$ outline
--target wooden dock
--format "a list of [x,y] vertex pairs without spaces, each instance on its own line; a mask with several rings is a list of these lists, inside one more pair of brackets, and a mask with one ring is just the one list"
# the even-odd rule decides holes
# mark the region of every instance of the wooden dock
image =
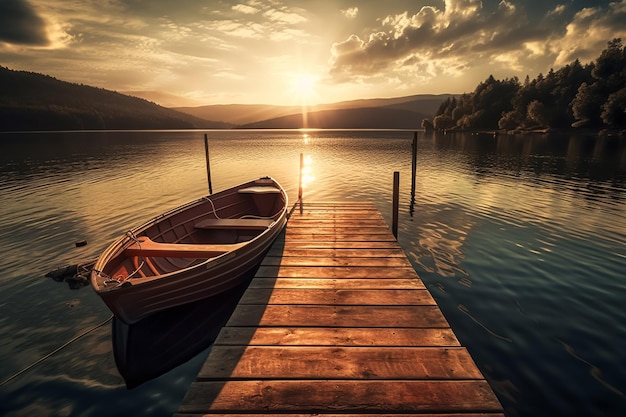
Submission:
[[403,415],[472,417],[481,416],[504,416],[501,405],[466,349],[462,347],[433,299],[417,275],[379,212],[369,203],[316,204],[305,202],[302,213],[297,208],[289,220],[284,236],[273,246],[227,324],[222,330],[196,380],[190,387],[177,416],[273,415],[290,416],[316,415],[335,416]]

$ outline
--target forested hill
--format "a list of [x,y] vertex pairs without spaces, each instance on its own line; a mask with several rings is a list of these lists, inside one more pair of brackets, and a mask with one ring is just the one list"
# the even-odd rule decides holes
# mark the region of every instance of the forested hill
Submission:
[[103,89],[61,81],[49,76],[35,73],[13,70],[0,66],[0,131],[108,129],[174,129],[197,128],[226,128],[230,126],[220,122],[212,122],[160,106],[146,100]]
[[540,74],[534,79],[527,78],[522,84],[517,78],[498,80],[491,76],[477,86],[474,92],[450,98],[442,103],[433,120],[424,120],[423,127],[444,130],[465,129],[474,130],[505,130],[509,131],[526,130],[578,128],[626,130],[626,50],[620,38],[608,42],[607,47],[595,61],[584,65],[577,60],[555,71],[551,69],[546,75]]

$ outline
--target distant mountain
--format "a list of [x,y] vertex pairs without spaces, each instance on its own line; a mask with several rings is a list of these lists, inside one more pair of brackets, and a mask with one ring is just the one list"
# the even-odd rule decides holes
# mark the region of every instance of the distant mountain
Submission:
[[295,106],[281,106],[257,104],[247,105],[249,104],[231,104],[227,105],[210,105],[194,107],[175,107],[171,109],[201,118],[209,117],[213,120],[217,120],[234,125],[241,125],[278,117],[294,114],[300,111],[301,107]]
[[103,89],[61,81],[46,75],[22,71],[16,71],[0,66],[0,131],[107,129],[174,129],[197,128],[229,128],[228,124],[206,120],[160,106],[146,100]]
[[328,110],[306,113],[302,113],[289,115],[239,126],[241,128],[288,129],[309,128],[332,129],[420,129],[422,121],[427,115],[407,110],[381,107],[379,108],[367,108],[345,109]]
[[[417,95],[395,98],[362,99],[307,107],[306,111],[310,114],[335,110],[342,110],[371,109],[362,113],[371,116],[375,113],[372,109],[383,109],[377,119],[382,119],[383,125],[376,128],[390,128],[383,118],[392,115],[387,110],[409,111],[415,113],[413,117],[419,119],[418,127],[424,117],[433,118],[440,105],[452,94],[442,94],[440,95]],[[303,108],[298,106],[247,105],[230,104],[232,105],[212,105],[193,107],[177,107],[173,109],[198,117],[248,127],[252,125],[269,128],[269,125],[263,125],[262,121],[271,121],[272,126],[276,124],[276,119],[292,116],[294,121],[302,114]],[[336,128],[347,128],[354,127],[354,120],[343,124],[338,121]],[[398,120],[409,117],[409,114],[397,114],[393,120]],[[288,125],[294,124],[285,120],[282,120]],[[361,123],[371,124],[363,120]],[[321,117],[326,120],[328,115]],[[295,128],[303,127],[299,125]]]

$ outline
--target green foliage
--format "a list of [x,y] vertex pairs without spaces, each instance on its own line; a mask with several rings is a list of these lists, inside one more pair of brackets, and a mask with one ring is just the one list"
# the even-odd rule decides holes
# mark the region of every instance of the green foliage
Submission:
[[626,127],[626,49],[622,45],[620,38],[612,40],[594,63],[583,65],[577,60],[556,71],[552,69],[546,75],[540,74],[532,80],[527,76],[522,85],[517,78],[498,80],[491,76],[477,86],[474,92],[460,96],[458,100],[448,99],[441,105],[433,121],[436,129],[460,128],[465,129],[507,129],[562,128],[583,126],[594,127]]

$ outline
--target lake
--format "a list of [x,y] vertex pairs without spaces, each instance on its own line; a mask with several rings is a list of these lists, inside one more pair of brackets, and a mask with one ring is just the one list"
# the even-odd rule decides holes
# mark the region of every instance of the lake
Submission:
[[[268,174],[283,184],[293,204],[297,196],[301,152],[304,156],[304,199],[310,201],[372,201],[391,225],[393,171],[400,172],[399,242],[461,342],[468,349],[505,408],[507,416],[622,416],[626,408],[626,138],[565,135],[512,136],[419,134],[414,199],[411,192],[411,131],[319,131],[207,131],[75,132],[0,134],[0,317],[0,414],[10,416],[138,416],[168,416],[175,412],[208,352],[208,340],[183,365],[128,390],[113,357],[111,313],[90,287],[74,290],[43,276],[54,268],[95,258],[115,238],[151,217],[208,193],[203,135],[208,133],[213,191],[217,191]],[[2,382],[69,342],[66,347],[7,382]]]

